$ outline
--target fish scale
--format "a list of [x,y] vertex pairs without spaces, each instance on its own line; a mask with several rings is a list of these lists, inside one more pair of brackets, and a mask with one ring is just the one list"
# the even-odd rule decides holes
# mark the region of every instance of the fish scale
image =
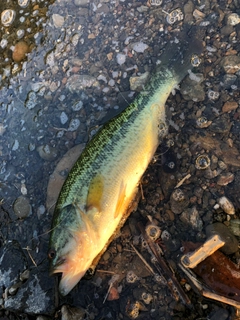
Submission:
[[123,112],[103,126],[88,144],[67,177],[59,196],[54,213],[53,226],[50,238],[50,248],[51,256],[50,267],[51,273],[62,273],[59,289],[62,295],[67,295],[83,276],[89,268],[94,266],[106,248],[116,231],[126,218],[126,213],[136,194],[139,182],[167,130],[167,125],[165,111],[165,103],[172,90],[191,69],[191,55],[201,52],[201,44],[196,40],[194,45],[189,46],[189,39],[179,44],[169,45],[161,58],[162,62],[156,73],[152,77],[145,89]]

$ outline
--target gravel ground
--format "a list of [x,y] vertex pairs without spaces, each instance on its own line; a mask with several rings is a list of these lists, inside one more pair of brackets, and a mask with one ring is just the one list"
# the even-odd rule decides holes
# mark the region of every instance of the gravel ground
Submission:
[[[12,19],[7,26],[2,13],[0,31],[0,180],[0,244],[1,269],[0,274],[0,319],[97,319],[208,319],[215,320],[234,319],[238,317],[235,309],[225,304],[207,299],[196,293],[178,264],[187,242],[204,242],[206,238],[205,227],[215,222],[224,223],[239,240],[240,134],[239,80],[240,74],[240,10],[239,0],[153,1],[64,0],[52,1],[19,1],[0,3],[0,11],[8,10],[8,19]],[[48,185],[50,177],[63,155],[77,145],[84,146],[102,124],[125,108],[141,90],[159,61],[163,49],[169,41],[176,41],[178,32],[182,30],[185,24],[191,24],[204,31],[204,52],[201,58],[201,63],[181,84],[179,90],[169,97],[166,105],[170,112],[169,133],[159,148],[142,181],[142,195],[136,208],[100,260],[96,273],[90,280],[83,279],[65,299],[60,298],[57,291],[57,278],[49,278],[47,254],[52,204],[46,202],[52,195]],[[165,257],[192,303],[192,308],[187,308],[181,300],[176,301],[161,277],[152,274],[133,249],[136,248],[156,273],[154,262],[137,226],[138,222],[147,225],[149,215],[161,230],[159,241]],[[238,247],[230,256],[231,260],[240,265]],[[179,191],[184,201],[176,201],[175,188],[180,181]],[[66,175],[66,170],[62,170],[62,181]]]

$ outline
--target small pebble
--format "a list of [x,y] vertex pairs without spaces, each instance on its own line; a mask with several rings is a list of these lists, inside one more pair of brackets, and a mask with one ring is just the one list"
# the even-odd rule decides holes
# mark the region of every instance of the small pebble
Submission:
[[120,252],[121,253],[123,249],[121,244],[117,244],[117,248],[118,252]]
[[18,0],[18,5],[23,8],[25,8],[29,5],[30,1],[31,0]]
[[121,65],[125,63],[126,59],[126,55],[124,54],[118,53],[116,57],[117,61],[118,64]]
[[61,28],[63,26],[64,22],[64,17],[58,14],[53,14],[52,17],[54,25],[56,28]]
[[29,278],[30,274],[30,270],[26,269],[28,270],[25,270],[25,271],[21,273],[20,278],[21,281],[27,280]]
[[236,110],[238,107],[238,103],[234,101],[230,102],[231,101],[227,101],[223,106],[222,108],[222,112],[224,113],[229,112],[233,110]]
[[22,283],[23,282],[19,282],[15,284],[10,287],[8,291],[10,295],[15,295],[19,288],[21,287]]
[[91,0],[74,0],[74,4],[77,6],[87,6],[90,1]]
[[62,112],[60,116],[61,125],[62,123],[63,125],[68,121],[68,117],[66,113],[64,112]]
[[26,58],[26,54],[29,53],[30,49],[28,45],[25,41],[19,41],[15,46],[12,55],[12,57],[15,62],[20,62]]
[[234,174],[230,172],[227,173],[223,174],[221,174],[218,178],[217,183],[218,185],[223,186],[227,185],[233,181],[234,179]]
[[111,287],[108,294],[107,300],[109,301],[118,300],[120,296],[119,297],[119,293],[117,289],[118,288],[112,287]]
[[1,14],[1,23],[5,26],[7,27],[11,25],[15,19],[16,15],[16,12],[14,10],[8,9],[6,10],[4,10]]
[[80,74],[75,74],[71,76],[70,76],[67,81],[66,86],[72,93],[77,92],[77,93],[84,89],[85,88],[94,86],[95,87],[99,85],[99,84],[95,77],[90,76],[85,74],[79,75]]
[[229,223],[229,228],[234,235],[240,237],[240,219],[232,219],[234,220],[230,220]]
[[240,70],[240,57],[235,55],[228,55],[230,56],[226,56],[221,60],[221,64],[225,72],[229,74],[233,74]]
[[80,120],[78,119],[72,119],[69,124],[68,131],[76,131],[80,125]]
[[109,260],[111,256],[109,252],[107,250],[103,255],[102,257],[104,261],[105,261]]
[[238,14],[236,13],[231,13],[227,18],[227,24],[230,25],[234,26],[240,23],[240,18]]
[[227,197],[224,196],[220,198],[219,197],[218,202],[220,206],[224,212],[231,215],[235,214],[235,209],[232,203]]
[[63,305],[61,309],[61,313],[62,315],[61,320],[81,320],[85,319],[85,317],[86,311],[82,308],[78,307],[66,306],[68,305]]
[[17,217],[21,219],[25,218],[31,214],[32,212],[32,210],[29,199],[27,197],[21,196],[15,200],[15,201],[13,205],[13,209]]
[[40,157],[45,160],[50,161],[54,160],[57,156],[57,150],[54,148],[46,144],[46,145],[39,146],[37,149],[38,152]]
[[133,49],[135,52],[142,53],[148,48],[148,45],[142,42],[138,42],[138,43],[133,44]]

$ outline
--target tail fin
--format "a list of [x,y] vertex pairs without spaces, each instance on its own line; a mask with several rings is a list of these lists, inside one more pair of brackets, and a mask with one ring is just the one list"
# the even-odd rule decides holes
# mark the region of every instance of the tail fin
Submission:
[[179,82],[185,77],[189,70],[193,69],[192,58],[195,55],[200,55],[203,50],[202,40],[205,31],[199,27],[187,26],[184,27],[184,30],[175,36],[174,40],[167,44],[160,58],[161,59],[161,63],[158,68],[157,72],[164,72],[164,70],[171,70],[174,75],[175,75]]

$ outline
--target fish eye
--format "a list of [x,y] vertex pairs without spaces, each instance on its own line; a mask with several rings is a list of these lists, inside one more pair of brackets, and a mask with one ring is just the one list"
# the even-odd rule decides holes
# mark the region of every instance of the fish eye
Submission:
[[56,255],[56,251],[54,249],[50,249],[48,253],[48,257],[49,259],[53,259]]

